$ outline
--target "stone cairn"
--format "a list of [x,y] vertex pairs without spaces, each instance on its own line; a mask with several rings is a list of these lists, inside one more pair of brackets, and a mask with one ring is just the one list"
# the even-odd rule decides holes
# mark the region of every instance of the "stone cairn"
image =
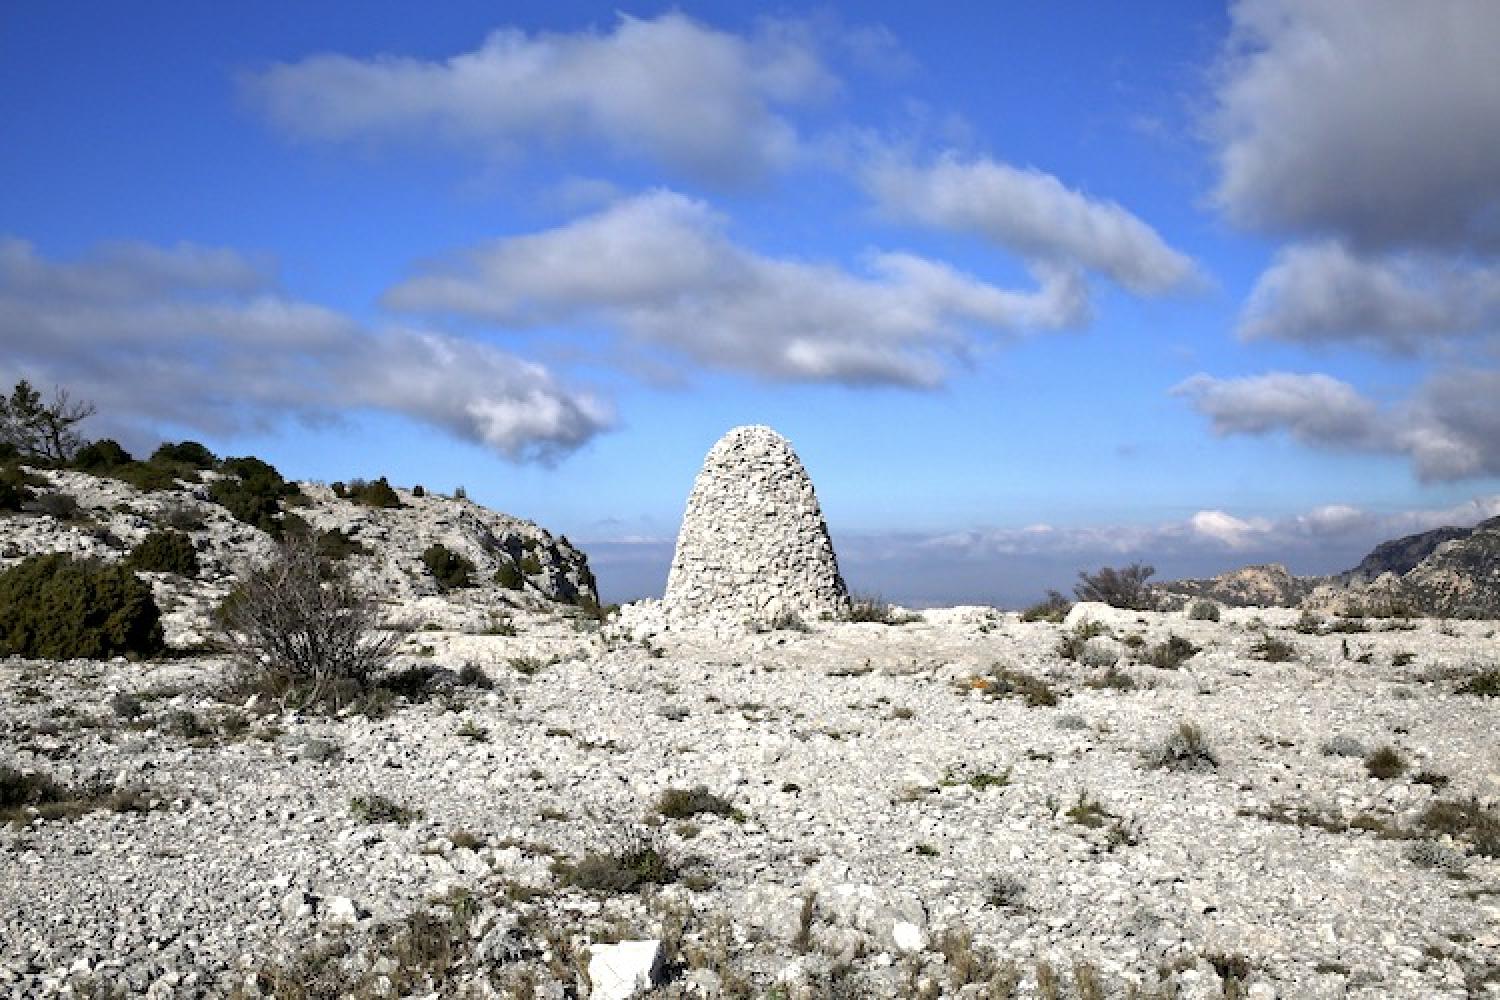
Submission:
[[728,431],[709,451],[689,497],[666,589],[664,607],[673,617],[710,617],[769,623],[789,614],[805,620],[847,616],[850,601],[812,484],[788,440],[767,426],[741,426]]

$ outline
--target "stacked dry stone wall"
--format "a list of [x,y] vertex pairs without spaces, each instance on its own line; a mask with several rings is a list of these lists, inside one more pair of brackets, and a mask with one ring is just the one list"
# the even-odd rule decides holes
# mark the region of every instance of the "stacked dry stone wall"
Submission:
[[766,623],[788,614],[810,621],[824,616],[845,617],[850,603],[812,483],[789,442],[767,426],[748,426],[732,429],[709,451],[689,498],[667,584],[665,603],[668,612],[678,617],[714,617]]

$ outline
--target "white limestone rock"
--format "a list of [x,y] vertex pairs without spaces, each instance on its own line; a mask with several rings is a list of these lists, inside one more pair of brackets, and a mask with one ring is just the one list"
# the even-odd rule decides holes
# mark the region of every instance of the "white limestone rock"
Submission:
[[658,985],[663,977],[664,959],[660,940],[644,940],[592,946],[589,953],[588,974],[592,989],[589,995],[592,1000],[626,1000]]
[[768,622],[787,614],[807,620],[847,615],[849,598],[810,478],[787,440],[767,426],[743,426],[730,431],[709,451],[689,498],[669,576],[664,603],[668,614],[677,618],[736,617],[741,621]]

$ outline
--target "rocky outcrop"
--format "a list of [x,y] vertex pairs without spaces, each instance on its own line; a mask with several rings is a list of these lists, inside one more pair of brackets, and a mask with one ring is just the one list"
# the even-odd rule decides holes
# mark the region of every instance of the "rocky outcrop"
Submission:
[[1439,545],[1400,580],[1400,593],[1414,609],[1427,614],[1455,617],[1500,618],[1500,517],[1483,522],[1463,537],[1449,540]]
[[810,618],[846,616],[850,602],[812,483],[789,442],[767,426],[744,426],[731,430],[711,448],[690,494],[669,575],[663,606],[674,617],[732,617],[744,621],[768,622],[785,615]]
[[1186,579],[1160,584],[1158,590],[1166,607],[1179,607],[1194,599],[1208,599],[1227,606],[1296,607],[1311,594],[1318,585],[1324,582],[1323,578],[1294,576],[1282,564],[1262,564],[1243,568],[1206,579]]
[[1196,598],[1207,598],[1228,606],[1303,607],[1324,612],[1384,616],[1407,613],[1432,616],[1500,618],[1500,518],[1491,518],[1471,528],[1445,527],[1380,543],[1355,568],[1331,577],[1297,577],[1278,564],[1246,567],[1208,579],[1189,579],[1160,584],[1156,589],[1164,607],[1177,608]]
[[1406,536],[1381,543],[1353,569],[1338,575],[1338,581],[1345,585],[1357,585],[1372,582],[1388,572],[1401,576],[1411,571],[1445,542],[1466,537],[1477,528],[1441,527],[1434,530]]
[[[467,500],[397,489],[400,507],[372,508],[338,497],[325,485],[303,482],[300,499],[290,511],[318,532],[338,530],[352,544],[342,562],[354,581],[391,599],[439,594],[440,587],[421,559],[426,548],[439,543],[473,563],[476,594],[487,590],[569,603],[597,602],[595,580],[581,551],[532,522],[487,509]],[[111,561],[122,557],[151,531],[170,526],[187,532],[197,549],[203,584],[227,581],[237,569],[269,554],[275,543],[267,533],[235,519],[225,508],[211,501],[205,485],[182,482],[181,488],[144,492],[119,480],[73,471],[36,471],[50,483],[38,492],[70,495],[79,504],[79,516],[67,520],[41,513],[0,514],[0,569],[34,553],[61,551]]]

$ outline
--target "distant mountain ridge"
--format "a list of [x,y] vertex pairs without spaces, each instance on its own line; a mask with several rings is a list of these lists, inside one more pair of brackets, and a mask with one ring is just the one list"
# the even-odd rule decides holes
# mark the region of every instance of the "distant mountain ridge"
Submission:
[[1246,567],[1206,579],[1185,579],[1158,584],[1156,590],[1167,606],[1181,606],[1191,599],[1206,598],[1228,606],[1303,607],[1311,609],[1385,613],[1402,611],[1442,617],[1500,617],[1500,516],[1467,528],[1447,526],[1386,541],[1376,546],[1356,567],[1332,576],[1295,576],[1279,563]]

